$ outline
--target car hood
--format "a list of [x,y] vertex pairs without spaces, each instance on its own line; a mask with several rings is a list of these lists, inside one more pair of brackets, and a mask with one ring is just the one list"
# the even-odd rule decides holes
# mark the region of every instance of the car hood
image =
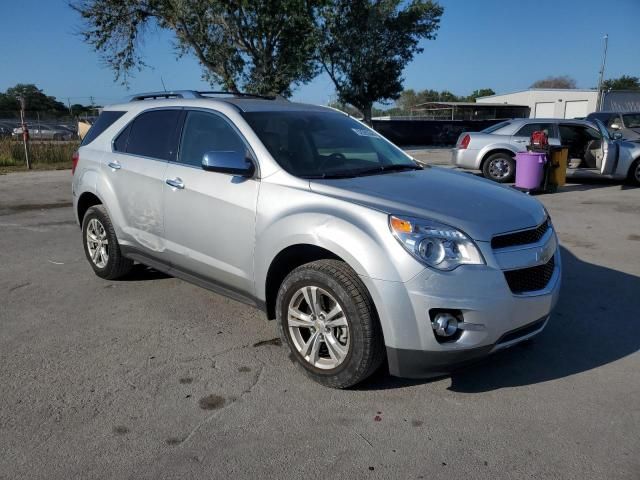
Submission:
[[540,202],[535,199],[512,188],[503,186],[468,173],[455,172],[447,169],[427,167],[423,170],[410,171],[341,179],[311,180],[310,187],[314,192],[363,205],[386,213],[432,219],[460,229],[477,241],[490,241],[495,234],[534,227],[542,223],[546,214]]

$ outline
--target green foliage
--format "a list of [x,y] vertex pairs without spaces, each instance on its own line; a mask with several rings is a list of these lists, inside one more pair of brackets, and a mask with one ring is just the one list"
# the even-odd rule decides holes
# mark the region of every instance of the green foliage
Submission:
[[481,88],[483,89],[478,89],[473,91],[467,98],[466,96],[466,101],[475,102],[476,99],[482,97],[495,95],[496,93],[493,89],[489,88]]
[[467,96],[458,96],[447,90],[439,91],[431,89],[427,89],[420,91],[416,91],[412,89],[403,90],[396,102],[396,106],[398,110],[404,114],[410,114],[412,109],[417,105],[429,102],[475,102],[476,98],[495,94],[494,90],[490,88],[481,88],[473,91],[471,95]]
[[566,75],[562,76],[550,76],[540,80],[535,81],[530,88],[541,88],[564,89],[573,89],[577,88],[577,83],[574,79]]
[[419,45],[419,40],[435,38],[443,8],[432,0],[413,0],[406,2],[399,0],[328,0],[320,10],[318,21],[318,60],[333,82],[340,102],[353,105],[363,113],[366,122],[370,122],[373,103],[397,99],[402,91],[402,71],[415,55],[424,51]]
[[45,112],[54,112],[63,113],[67,110],[65,105],[54,98],[45,94],[33,84],[18,84],[10,88],[4,93],[0,93],[0,111],[16,111],[20,109],[19,97],[22,96],[26,99],[26,109],[30,111]]
[[640,90],[640,78],[632,76],[626,75],[621,76],[621,77],[613,79],[608,79],[603,82],[602,86],[604,90]]
[[85,24],[82,36],[102,57],[108,66],[114,70],[116,77],[125,83],[131,71],[145,66],[139,46],[149,28],[157,27],[173,32],[179,55],[193,53],[202,65],[204,78],[231,91],[246,90],[254,93],[290,95],[292,86],[310,81],[318,72],[313,57],[316,42],[314,19],[318,0],[232,0],[224,2],[212,0],[80,0],[70,5],[81,15]]

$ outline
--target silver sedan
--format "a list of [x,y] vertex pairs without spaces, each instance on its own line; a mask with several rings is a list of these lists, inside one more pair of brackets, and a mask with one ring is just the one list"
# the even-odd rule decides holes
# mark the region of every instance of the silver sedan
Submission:
[[568,119],[515,119],[499,123],[480,132],[469,132],[461,134],[452,153],[451,163],[459,168],[481,170],[485,177],[501,183],[513,182],[516,166],[514,157],[516,153],[525,151],[533,131],[546,131],[551,145],[563,145],[569,148],[569,166],[566,176],[598,176],[623,180],[627,179],[633,183],[640,184],[640,144],[619,140],[616,136],[612,137],[602,123],[597,120],[593,123],[585,121]]

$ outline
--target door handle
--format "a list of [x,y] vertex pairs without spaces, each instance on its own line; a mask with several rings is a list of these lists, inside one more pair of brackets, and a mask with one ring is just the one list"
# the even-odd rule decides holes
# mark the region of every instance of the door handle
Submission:
[[173,179],[167,179],[166,178],[165,183],[174,188],[179,189],[184,189],[184,184],[182,180],[178,177],[177,177]]
[[527,140],[514,140],[515,143],[526,143],[529,141]]
[[109,161],[108,166],[115,171],[121,169],[121,165],[119,162],[115,161],[116,162],[110,162]]

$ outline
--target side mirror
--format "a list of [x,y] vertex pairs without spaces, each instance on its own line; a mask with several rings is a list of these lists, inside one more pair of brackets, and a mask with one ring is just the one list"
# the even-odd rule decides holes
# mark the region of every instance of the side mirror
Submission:
[[623,134],[620,132],[614,132],[612,136],[613,139],[615,140],[619,140],[623,138]]
[[247,157],[245,152],[229,151],[209,151],[204,154],[202,161],[202,170],[228,174],[247,178],[253,176],[255,170],[255,166]]

